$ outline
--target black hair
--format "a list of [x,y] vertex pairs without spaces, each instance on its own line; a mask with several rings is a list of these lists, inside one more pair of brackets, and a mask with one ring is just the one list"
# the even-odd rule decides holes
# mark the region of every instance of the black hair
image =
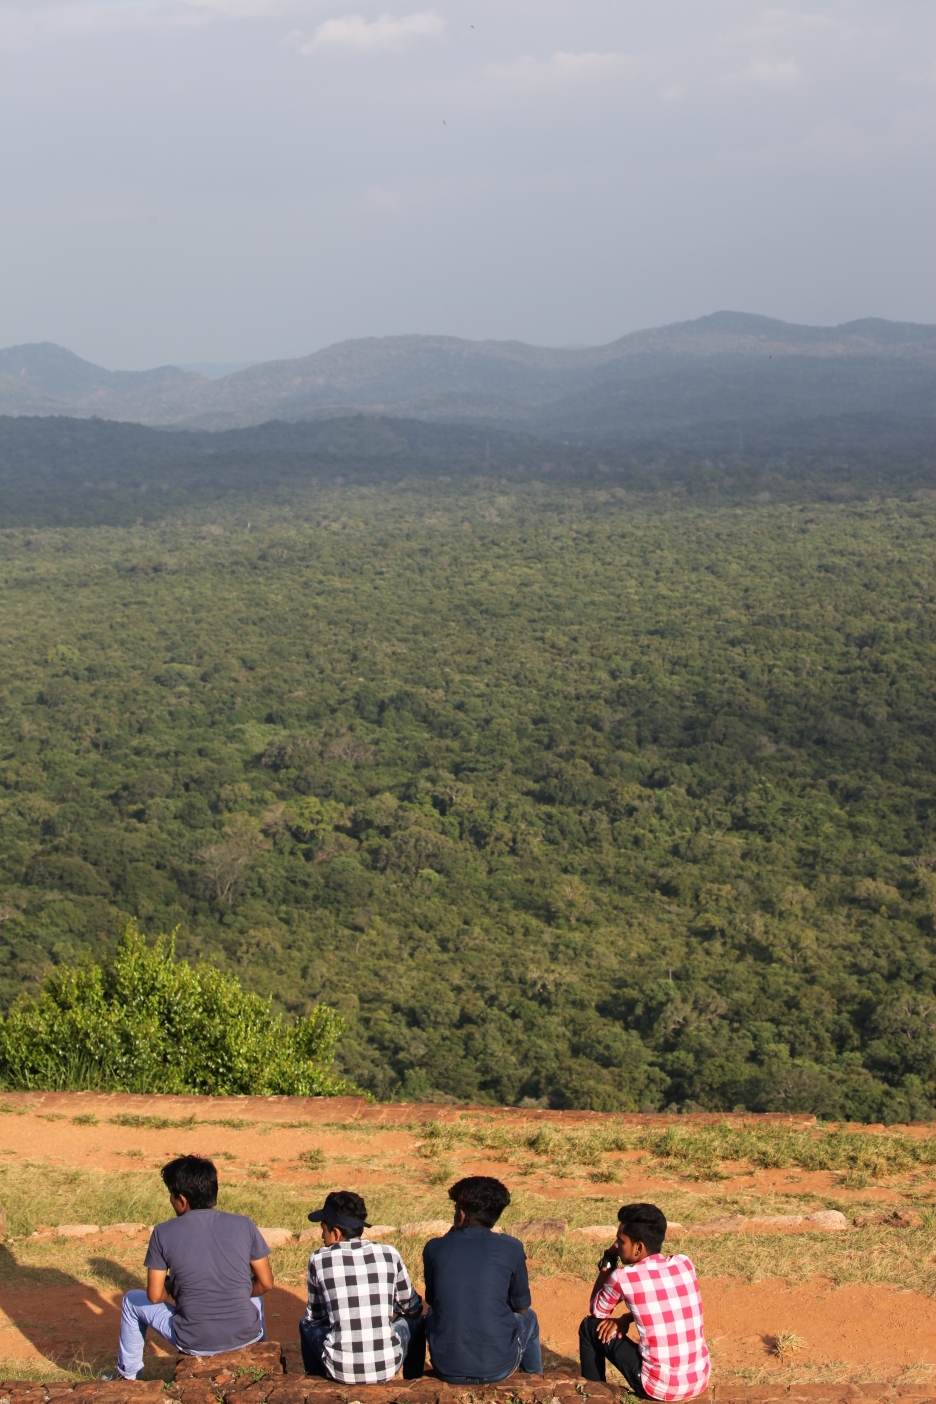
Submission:
[[[349,1191],[337,1191],[328,1193],[325,1200],[324,1211],[332,1210],[346,1220],[350,1220],[359,1226],[359,1230],[364,1228],[367,1217],[367,1209],[364,1199],[356,1193]],[[339,1229],[346,1238],[350,1235],[348,1230],[330,1220],[325,1212],[322,1221],[331,1230]],[[351,1232],[350,1236],[358,1236]]]
[[470,1176],[457,1181],[448,1191],[448,1196],[464,1213],[466,1220],[491,1229],[511,1200],[510,1192],[499,1180],[488,1176]]
[[191,1209],[205,1209],[215,1207],[218,1195],[218,1177],[216,1167],[210,1159],[195,1155],[184,1155],[171,1161],[161,1168],[161,1176],[171,1195],[186,1198]]
[[618,1213],[619,1222],[632,1242],[642,1242],[649,1254],[655,1254],[660,1252],[665,1238],[667,1227],[666,1217],[658,1207],[649,1203],[638,1202],[622,1206]]

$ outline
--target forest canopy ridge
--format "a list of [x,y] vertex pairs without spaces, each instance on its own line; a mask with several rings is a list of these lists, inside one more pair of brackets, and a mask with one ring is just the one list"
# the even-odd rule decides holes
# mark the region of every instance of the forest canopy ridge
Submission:
[[724,504],[758,501],[833,501],[872,496],[904,496],[936,490],[936,444],[933,418],[885,413],[855,413],[749,425],[716,422],[651,436],[596,440],[594,436],[557,439],[462,423],[445,424],[383,416],[347,415],[296,423],[275,421],[250,428],[215,432],[169,431],[99,419],[0,417],[0,527],[132,524],[204,507],[248,508],[342,484],[396,485],[409,482],[440,486],[459,481],[562,482],[620,488],[637,496]]

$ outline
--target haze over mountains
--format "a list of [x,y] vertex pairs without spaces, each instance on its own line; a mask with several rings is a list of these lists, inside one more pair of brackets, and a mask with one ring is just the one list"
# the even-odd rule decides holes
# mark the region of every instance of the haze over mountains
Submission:
[[267,362],[215,379],[171,366],[140,372],[106,371],[51,343],[32,344],[0,350],[0,415],[97,417],[156,426],[212,430],[242,428],[271,420],[300,421],[362,413],[436,421],[460,421],[535,434],[622,439],[669,433],[691,427],[765,425],[823,416],[882,415],[918,425],[933,418],[936,326],[867,319],[832,328],[800,326],[750,314],[721,312],[692,321],[628,335],[604,347],[553,350],[514,342],[475,342],[447,337],[413,335],[346,341],[299,359]]

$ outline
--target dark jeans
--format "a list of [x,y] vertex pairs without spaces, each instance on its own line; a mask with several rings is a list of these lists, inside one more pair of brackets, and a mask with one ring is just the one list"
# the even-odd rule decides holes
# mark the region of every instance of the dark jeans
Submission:
[[[404,1379],[422,1378],[425,1367],[426,1339],[424,1317],[415,1318],[400,1317],[392,1322],[391,1329],[397,1336],[403,1348],[402,1374]],[[328,1323],[314,1324],[301,1317],[299,1324],[300,1341],[304,1367],[306,1374],[329,1378],[324,1365],[323,1350],[325,1339],[331,1328]]]
[[[514,1369],[524,1373],[539,1374],[543,1372],[538,1318],[532,1308],[523,1313],[515,1313],[518,1324],[519,1339],[518,1344],[518,1361]],[[442,1373],[436,1366],[436,1371],[446,1383],[461,1384],[480,1384],[497,1382],[501,1377],[457,1377]]]
[[581,1323],[579,1333],[581,1375],[587,1380],[604,1382],[606,1378],[606,1362],[610,1361],[626,1380],[638,1398],[643,1399],[649,1398],[643,1386],[641,1378],[641,1353],[639,1348],[630,1338],[618,1336],[605,1345],[599,1340],[598,1331],[599,1319],[588,1315]]

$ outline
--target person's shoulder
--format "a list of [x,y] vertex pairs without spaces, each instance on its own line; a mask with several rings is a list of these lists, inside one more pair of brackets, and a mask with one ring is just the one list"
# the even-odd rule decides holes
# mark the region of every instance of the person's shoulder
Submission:
[[511,1254],[515,1254],[519,1253],[525,1257],[525,1250],[523,1241],[505,1231],[499,1233],[492,1233],[491,1238],[492,1242],[498,1245],[502,1245],[502,1251]]
[[688,1255],[681,1253],[676,1253],[665,1259],[666,1264],[672,1270],[695,1276],[696,1272],[693,1261]]
[[441,1251],[457,1246],[456,1242],[459,1238],[458,1234],[450,1230],[444,1234],[427,1240],[423,1249],[423,1256],[435,1256]]
[[374,1252],[378,1256],[394,1260],[399,1259],[401,1256],[397,1248],[390,1244],[377,1241],[362,1237],[359,1241],[362,1247],[366,1250]]
[[184,1222],[186,1215],[179,1215],[156,1223],[151,1232],[151,1238],[158,1240],[168,1240],[176,1236],[185,1237],[187,1226]]
[[676,1254],[669,1256],[655,1253],[635,1264],[623,1265],[617,1270],[624,1273],[632,1280],[666,1277],[683,1276],[690,1274],[695,1275],[693,1262],[685,1254]]
[[254,1221],[248,1215],[237,1214],[212,1208],[203,1212],[207,1215],[211,1215],[216,1221],[222,1220],[229,1224],[234,1224],[247,1225],[252,1229],[256,1227]]

